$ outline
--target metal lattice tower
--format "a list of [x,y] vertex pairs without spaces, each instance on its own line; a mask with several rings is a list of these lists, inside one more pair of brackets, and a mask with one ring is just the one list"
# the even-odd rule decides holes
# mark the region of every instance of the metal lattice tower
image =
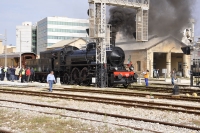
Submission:
[[106,56],[106,50],[110,49],[110,31],[110,27],[106,22],[106,5],[119,6],[132,8],[137,9],[136,20],[136,41],[148,41],[148,16],[149,4],[150,0],[88,0],[89,4],[89,37],[92,39],[96,40],[96,52],[97,76],[97,80],[96,80],[99,87],[106,87],[107,85],[107,78],[106,65],[107,61]]

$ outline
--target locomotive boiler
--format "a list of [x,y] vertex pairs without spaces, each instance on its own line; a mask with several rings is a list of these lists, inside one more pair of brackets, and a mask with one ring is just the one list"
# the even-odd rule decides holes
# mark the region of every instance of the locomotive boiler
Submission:
[[[96,43],[88,43],[85,50],[76,48],[78,47],[70,46],[66,46],[62,48],[59,48],[42,52],[40,54],[40,59],[34,60],[36,61],[30,60],[26,62],[28,66],[36,68],[36,80],[41,81],[45,81],[46,77],[50,70],[54,71],[56,77],[60,77],[62,84],[67,84],[90,85],[92,82],[92,78],[96,77],[97,72],[96,55]],[[119,47],[111,47],[111,49],[107,51],[106,52],[107,60],[107,64],[104,64],[106,69],[107,81],[108,86],[113,86],[119,84],[121,84],[125,86],[123,87],[127,87],[130,83],[137,82],[137,74],[132,70],[134,69],[132,65],[128,68],[124,65],[125,55],[124,51]],[[125,70],[128,69],[130,70]]]

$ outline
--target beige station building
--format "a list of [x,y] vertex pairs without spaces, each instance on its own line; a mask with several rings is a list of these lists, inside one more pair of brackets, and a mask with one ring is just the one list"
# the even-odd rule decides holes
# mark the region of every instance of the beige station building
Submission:
[[181,76],[185,77],[189,77],[190,63],[190,55],[184,55],[181,49],[181,47],[187,46],[186,44],[170,35],[168,36],[162,37],[154,36],[150,37],[148,42],[125,41],[123,43],[123,41],[116,43],[116,46],[118,46],[122,48],[125,52],[125,65],[130,59],[137,73],[141,73],[146,70],[149,70],[150,74],[150,77],[153,77],[155,69],[159,69],[159,74],[160,76],[164,76],[164,71],[167,70],[167,77],[170,77],[170,72],[175,68],[180,77]]
[[[16,52],[16,46],[11,46],[7,45],[7,53],[12,53]],[[1,54],[5,53],[5,49],[6,49],[5,45],[3,45],[3,41],[1,39],[0,41],[0,54]]]
[[56,43],[52,45],[47,47],[47,50],[56,48],[60,48],[66,46],[66,45],[69,46],[74,46],[80,49],[81,49],[81,48],[86,46],[87,42],[85,39],[81,38],[72,38],[74,39],[63,40]]

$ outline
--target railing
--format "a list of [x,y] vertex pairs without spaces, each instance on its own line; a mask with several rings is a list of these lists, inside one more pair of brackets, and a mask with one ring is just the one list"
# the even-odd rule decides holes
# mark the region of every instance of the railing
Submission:
[[93,2],[98,3],[106,3],[108,5],[112,5],[117,6],[115,5],[122,6],[133,7],[138,8],[142,8],[148,10],[149,8],[149,4],[150,0],[88,0],[89,3],[95,3]]

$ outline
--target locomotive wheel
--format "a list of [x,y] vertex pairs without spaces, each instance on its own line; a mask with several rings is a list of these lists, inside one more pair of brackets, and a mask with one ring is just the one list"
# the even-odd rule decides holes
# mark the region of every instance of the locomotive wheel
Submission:
[[65,73],[63,77],[63,84],[69,84],[70,80],[69,81],[70,78],[68,74],[69,73]]
[[86,85],[86,86],[90,85],[90,80],[88,78],[89,74],[88,76],[88,70],[85,66],[81,71],[80,75],[81,81],[81,85]]
[[80,72],[78,68],[73,68],[71,73],[71,77],[72,81],[74,84],[78,84],[79,86],[80,82]]

